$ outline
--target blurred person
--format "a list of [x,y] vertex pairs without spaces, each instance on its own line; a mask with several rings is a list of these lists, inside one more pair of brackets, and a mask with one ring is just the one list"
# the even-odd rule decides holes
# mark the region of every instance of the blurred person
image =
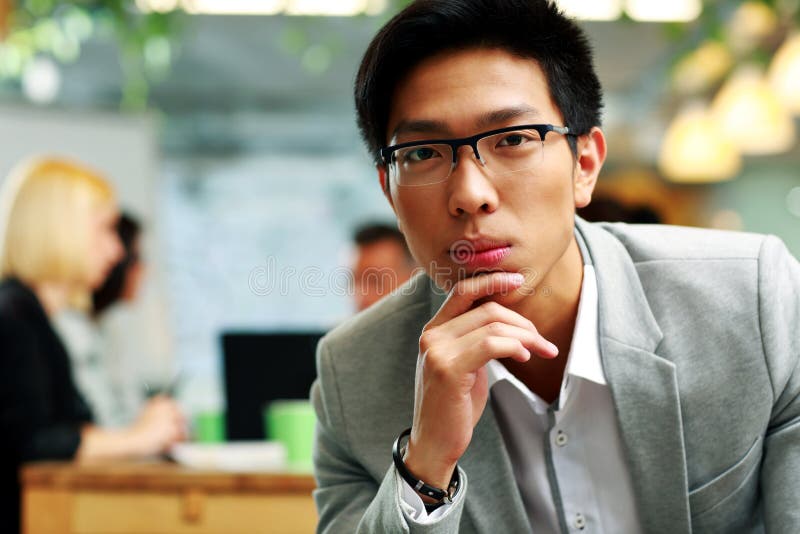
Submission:
[[589,205],[608,150],[601,126],[602,91],[586,33],[550,0],[416,0],[382,27],[365,52],[353,87],[359,126],[375,164],[377,179],[417,262],[426,270],[402,288],[329,332],[317,346],[317,378],[310,393],[317,415],[314,463],[319,532],[492,533],[500,532],[689,534],[693,532],[797,533],[800,517],[800,265],[776,236],[648,224],[588,223],[574,212]]
[[141,225],[133,215],[122,213],[115,227],[124,251],[122,257],[113,267],[103,284],[93,292],[91,310],[87,311],[71,308],[60,313],[53,321],[57,333],[61,336],[71,360],[73,375],[79,390],[88,402],[98,425],[109,427],[126,426],[132,422],[147,400],[148,388],[152,388],[154,359],[169,359],[159,348],[157,341],[163,337],[149,325],[140,324],[139,315],[132,310],[139,295],[144,278],[145,266],[142,256]]
[[416,264],[406,244],[403,234],[395,226],[379,223],[368,223],[358,227],[353,238],[357,249],[353,270],[355,304],[358,311],[362,311],[393,291],[408,280],[413,274]]
[[124,249],[124,253],[121,259],[111,270],[103,285],[94,291],[92,297],[93,304],[92,312],[95,317],[99,316],[117,302],[132,302],[137,298],[143,282],[145,267],[142,257],[141,235],[142,231],[141,224],[132,214],[122,212],[116,226],[117,232]]
[[95,172],[78,163],[56,158],[40,158],[20,164],[7,177],[0,190],[0,437],[1,531],[12,532],[18,529],[20,503],[19,498],[18,469],[22,463],[37,460],[90,460],[106,458],[124,458],[159,454],[184,437],[184,421],[176,405],[165,397],[155,398],[146,406],[133,424],[123,429],[108,430],[95,425],[92,412],[73,382],[69,359],[61,340],[51,326],[51,318],[66,307],[89,308],[92,291],[100,286],[123,253],[115,228],[119,216],[112,187]]

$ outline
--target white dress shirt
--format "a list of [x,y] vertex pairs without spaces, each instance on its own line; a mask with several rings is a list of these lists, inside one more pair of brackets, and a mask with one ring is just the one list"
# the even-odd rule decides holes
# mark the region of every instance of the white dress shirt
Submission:
[[[559,398],[550,406],[509,372],[499,361],[492,360],[486,366],[491,400],[532,530],[537,534],[568,532],[613,533],[639,532],[641,528],[636,509],[630,473],[626,464],[613,402],[601,364],[598,331],[598,300],[596,278],[592,265],[585,265],[578,313]],[[428,515],[420,497],[398,474],[401,506],[406,516],[422,523],[433,523],[454,505],[444,505]],[[456,501],[464,496],[457,493]]]

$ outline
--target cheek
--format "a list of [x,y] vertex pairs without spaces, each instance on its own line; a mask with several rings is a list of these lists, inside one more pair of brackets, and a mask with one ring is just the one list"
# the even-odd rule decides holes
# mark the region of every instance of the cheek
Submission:
[[531,180],[526,181],[526,198],[540,200],[539,209],[551,213],[557,211],[569,211],[573,204],[574,192],[574,170],[572,157],[564,157],[558,158],[554,157],[543,162],[542,166]]
[[571,217],[574,196],[573,187],[573,171],[570,158],[569,162],[557,161],[544,165],[527,179],[516,182],[516,191],[506,197],[506,201],[521,205],[525,212],[531,216],[540,219],[546,217],[551,219],[557,214],[564,213]]
[[543,168],[527,179],[516,182],[514,186],[508,189],[502,199],[507,206],[513,206],[512,211],[516,214],[520,232],[526,235],[525,239],[521,240],[530,256],[525,262],[548,263],[552,260],[548,251],[555,253],[561,249],[561,243],[569,241],[574,217],[574,209],[571,167],[567,164],[562,163]]
[[423,262],[429,259],[430,250],[436,248],[432,242],[431,228],[442,228],[442,222],[438,222],[443,215],[447,216],[446,207],[437,208],[440,204],[430,198],[412,194],[398,194],[394,198],[397,217],[410,249],[415,258]]

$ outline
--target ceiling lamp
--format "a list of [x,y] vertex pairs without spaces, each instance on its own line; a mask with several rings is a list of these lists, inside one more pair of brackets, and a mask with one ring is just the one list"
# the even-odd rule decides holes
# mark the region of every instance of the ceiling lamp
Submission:
[[678,63],[674,69],[672,79],[675,90],[682,94],[697,94],[707,90],[719,82],[734,64],[734,59],[728,48],[718,41],[708,40]]
[[605,20],[607,21],[619,19],[622,14],[622,0],[558,0],[557,3],[567,16],[585,20]]
[[741,168],[741,158],[736,146],[723,135],[718,125],[708,113],[702,105],[690,105],[676,117],[668,128],[661,146],[659,158],[659,169],[666,178],[674,182],[687,183],[704,183],[724,181],[733,178]]
[[354,16],[363,13],[367,8],[368,0],[337,0],[333,2],[329,0],[291,0],[287,5],[285,12],[288,15],[315,16],[325,15],[328,16]]
[[748,1],[741,4],[736,10],[727,25],[727,30],[729,34],[728,41],[733,49],[742,54],[754,49],[761,41],[775,33],[778,27],[778,18],[773,8],[761,1]]
[[276,15],[280,14],[304,16],[354,16],[363,14],[376,15],[386,11],[389,0],[227,0],[136,0],[137,7],[144,12],[168,12],[180,7],[190,14],[215,15]]
[[136,0],[135,4],[140,11],[144,13],[158,12],[159,13],[167,13],[173,11],[178,8],[178,0]]
[[[286,0],[191,0],[182,0],[181,5],[186,12],[193,14],[222,15],[273,15],[281,13],[286,4]],[[147,0],[146,1],[152,2],[155,0]]]
[[635,20],[645,22],[687,22],[695,20],[700,14],[702,10],[702,5],[700,0],[676,0],[664,1],[642,0],[627,0],[625,10],[630,17]]
[[755,155],[775,154],[787,151],[793,146],[795,139],[795,132],[793,120],[769,85],[757,67],[745,66],[736,71],[715,97],[712,106],[712,112],[727,137],[737,145],[742,154]]
[[786,40],[776,53],[769,70],[769,79],[772,87],[778,97],[788,110],[796,115],[800,115],[800,34],[796,34]]

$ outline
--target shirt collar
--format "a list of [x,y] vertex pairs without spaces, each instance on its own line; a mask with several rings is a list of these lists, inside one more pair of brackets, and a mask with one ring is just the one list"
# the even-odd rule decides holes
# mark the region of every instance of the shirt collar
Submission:
[[[569,377],[576,377],[591,381],[601,385],[607,385],[600,358],[598,328],[598,295],[595,271],[591,264],[585,264],[577,315],[559,400],[559,409],[564,405],[569,394]],[[534,403],[534,407],[538,412],[543,406],[546,410],[546,403],[532,392],[497,360],[490,360],[486,366],[489,389],[500,380],[506,380],[522,391]]]

